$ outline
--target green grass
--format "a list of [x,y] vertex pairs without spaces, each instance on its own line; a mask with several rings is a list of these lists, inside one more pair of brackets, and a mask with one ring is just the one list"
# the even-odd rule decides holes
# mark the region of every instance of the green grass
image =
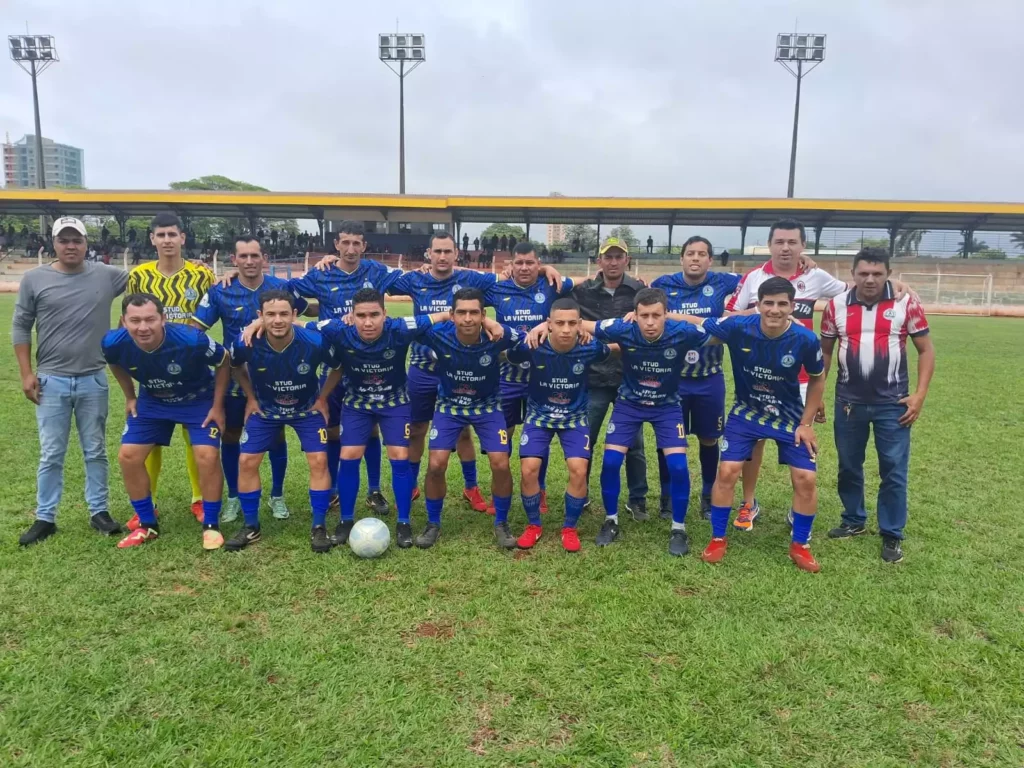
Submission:
[[[18,550],[15,537],[32,519],[37,448],[33,409],[22,396],[10,347],[0,351],[4,434],[0,449],[7,485],[0,507],[0,766],[339,765],[781,766],[1020,765],[1024,762],[1024,579],[1018,503],[1024,424],[1024,326],[1014,320],[934,318],[939,370],[922,421],[915,427],[906,562],[894,567],[880,563],[878,536],[833,543],[823,534],[839,515],[830,427],[822,429],[821,510],[813,547],[824,569],[817,577],[795,570],[786,557],[789,488],[783,469],[768,461],[759,494],[766,511],[752,534],[733,533],[729,557],[721,567],[666,556],[666,524],[624,522],[621,542],[600,552],[591,544],[600,520],[590,513],[581,522],[585,548],[577,557],[562,553],[557,536],[565,474],[552,462],[552,509],[545,539],[530,553],[505,554],[493,547],[490,519],[449,502],[443,537],[434,551],[393,551],[377,561],[359,561],[344,550],[314,557],[308,546],[308,511],[301,454],[294,449],[286,494],[296,515],[284,524],[265,517],[263,542],[239,555],[203,552],[189,502],[180,443],[164,455],[163,538],[153,546],[122,552],[87,527],[80,452],[73,436],[58,536],[28,551]],[[110,456],[115,456],[122,420],[121,396],[111,395]],[[111,478],[113,515],[128,518],[127,502],[115,468]],[[695,548],[709,538],[707,523],[690,522]],[[9,330],[13,299],[2,297],[3,334]],[[517,500],[511,513],[517,529],[525,521]],[[422,501],[412,510],[417,526],[425,520]],[[460,488],[457,464],[450,473],[451,488]]]

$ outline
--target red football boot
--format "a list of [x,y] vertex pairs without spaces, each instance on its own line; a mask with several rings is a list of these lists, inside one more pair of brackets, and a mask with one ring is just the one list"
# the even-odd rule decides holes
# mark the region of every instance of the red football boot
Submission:
[[708,545],[703,551],[700,558],[707,563],[717,563],[722,561],[726,553],[727,545],[727,540],[724,538],[712,538]]
[[524,532],[517,541],[517,546],[521,549],[530,549],[539,541],[542,535],[542,526],[532,525],[527,526]]
[[160,533],[153,528],[139,527],[133,531],[127,536],[118,542],[117,548],[128,548],[142,545],[158,538]]
[[481,493],[479,486],[475,486],[469,489],[464,489],[463,494],[464,499],[468,501],[472,509],[478,512],[484,513],[489,511],[489,514],[495,514],[493,507],[489,507],[488,503],[484,498]]
[[203,524],[204,520],[203,504],[201,500],[191,502],[191,513],[200,524]]
[[[137,530],[142,526],[137,514],[134,514],[128,521],[125,526],[130,533]],[[158,518],[158,510],[154,505],[154,516]]]
[[561,537],[564,550],[572,553],[580,551],[581,545],[576,528],[566,527],[562,529]]
[[789,552],[790,557],[796,566],[801,569],[812,573],[816,573],[820,571],[820,566],[811,553],[808,545],[791,542]]
[[421,493],[419,488],[418,486],[413,489],[413,491],[411,497],[411,501],[414,501],[420,497]]
[[548,512],[547,498],[546,494],[546,490],[542,489],[540,492],[540,512],[542,515]]

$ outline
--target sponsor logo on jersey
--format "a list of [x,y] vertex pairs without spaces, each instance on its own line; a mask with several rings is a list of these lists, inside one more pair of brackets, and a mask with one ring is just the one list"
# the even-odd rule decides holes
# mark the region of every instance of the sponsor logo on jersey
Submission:
[[783,366],[788,368],[793,366],[795,363],[795,357],[791,354],[786,353],[781,359],[781,363]]
[[765,412],[769,415],[778,417],[779,413],[779,409],[775,406],[770,404],[765,406]]
[[695,350],[690,350],[685,354],[685,359],[686,363],[691,364],[696,364],[699,360],[700,354]]
[[649,378],[647,379],[642,379],[638,381],[638,384],[643,387],[654,389],[660,388],[662,382],[655,378]]
[[561,393],[556,394],[552,395],[548,398],[548,402],[555,405],[566,405],[571,403],[571,399],[567,396]]
[[309,373],[311,369],[310,368],[309,364],[303,361],[297,367],[297,371],[300,375],[304,375]]

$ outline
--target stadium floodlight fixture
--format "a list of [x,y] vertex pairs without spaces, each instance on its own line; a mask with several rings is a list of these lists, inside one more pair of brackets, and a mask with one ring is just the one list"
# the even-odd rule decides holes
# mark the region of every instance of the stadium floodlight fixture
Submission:
[[792,198],[794,194],[795,176],[795,167],[797,148],[801,85],[802,78],[825,60],[826,35],[794,32],[777,34],[775,53],[775,61],[781,64],[796,78],[796,92],[793,129],[787,197]]
[[381,33],[378,37],[379,59],[387,65],[399,78],[400,86],[399,147],[400,194],[405,194],[405,141],[404,118],[404,78],[426,60],[425,49],[425,35],[418,33],[397,33]]
[[48,35],[25,35],[9,35],[9,48],[11,59],[30,75],[32,84],[36,141],[36,164],[38,189],[45,188],[45,174],[37,81],[38,76],[46,69],[59,60],[53,37]]

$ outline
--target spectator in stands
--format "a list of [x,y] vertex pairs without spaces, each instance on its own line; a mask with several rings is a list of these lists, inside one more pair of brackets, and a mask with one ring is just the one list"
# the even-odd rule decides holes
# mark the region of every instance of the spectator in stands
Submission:
[[463,235],[462,241],[463,247],[463,251],[469,251],[469,240],[468,233]]
[[654,242],[653,237],[649,235],[647,239],[647,253],[652,255],[654,248]]
[[549,253],[548,248],[546,244],[542,244],[540,248],[540,255],[544,258],[548,257]]
[[510,234],[508,242],[508,249],[509,253],[513,252],[517,242],[516,238]]
[[577,253],[581,251],[581,242],[579,237],[576,237],[572,242],[572,248],[574,253]]
[[473,242],[475,251],[479,251],[480,249],[480,239],[478,235],[474,240]]
[[508,236],[503,234],[499,240],[500,246],[499,250],[503,252],[508,250]]
[[729,252],[727,249],[723,249],[722,253],[720,255],[720,262],[723,267],[727,266],[729,258]]

